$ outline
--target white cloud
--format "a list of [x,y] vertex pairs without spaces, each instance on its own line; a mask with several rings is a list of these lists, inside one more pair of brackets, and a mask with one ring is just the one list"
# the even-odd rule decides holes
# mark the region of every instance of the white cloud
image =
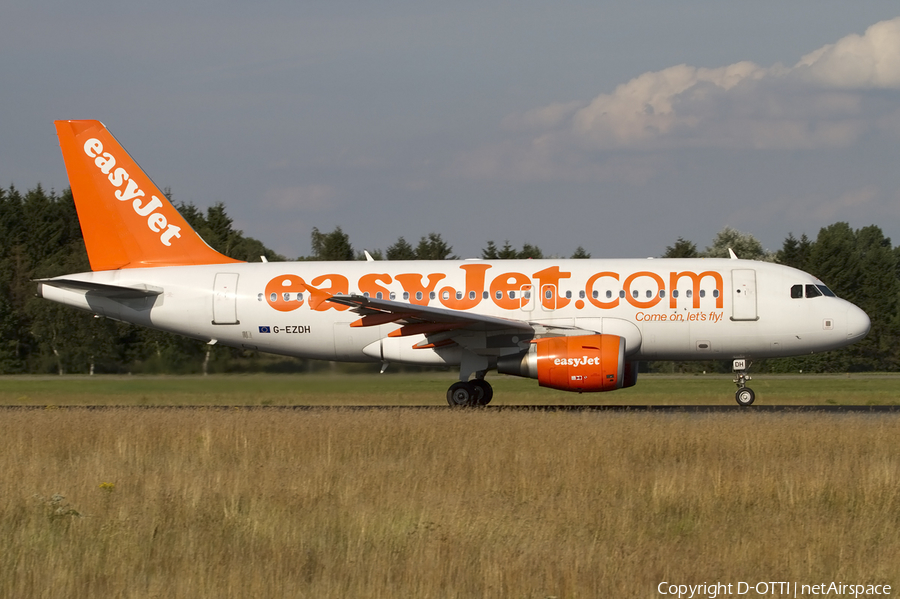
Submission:
[[803,57],[794,68],[797,73],[812,81],[831,88],[854,89],[900,89],[900,18],[881,22],[868,28],[864,35],[849,35],[834,44],[827,45]]
[[786,150],[849,147],[874,130],[890,136],[900,132],[900,115],[896,91],[900,89],[900,18],[873,24],[863,35],[850,35],[804,56],[796,65],[763,67],[747,61],[718,68],[700,68],[682,64],[642,75],[590,100],[558,103],[506,117],[502,126],[514,139],[485,148],[461,159],[457,166],[467,175],[477,177],[501,176],[518,180],[601,179],[618,176],[619,169],[608,168],[609,152],[625,150],[640,153],[692,148]]

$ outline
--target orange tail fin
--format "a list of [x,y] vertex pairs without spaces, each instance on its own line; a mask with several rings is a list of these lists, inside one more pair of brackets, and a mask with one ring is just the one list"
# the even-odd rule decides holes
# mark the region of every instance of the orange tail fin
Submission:
[[92,271],[161,266],[216,264],[240,262],[215,251],[202,240],[100,121],[55,121],[55,123]]

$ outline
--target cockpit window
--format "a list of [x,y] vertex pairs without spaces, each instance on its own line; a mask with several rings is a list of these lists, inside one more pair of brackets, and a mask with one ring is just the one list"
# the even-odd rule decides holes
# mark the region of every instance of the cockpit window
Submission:
[[790,291],[792,299],[804,298],[804,289],[806,298],[811,298],[824,296],[829,297],[836,297],[836,294],[824,285],[817,285],[809,284],[805,285],[797,284],[792,286]]

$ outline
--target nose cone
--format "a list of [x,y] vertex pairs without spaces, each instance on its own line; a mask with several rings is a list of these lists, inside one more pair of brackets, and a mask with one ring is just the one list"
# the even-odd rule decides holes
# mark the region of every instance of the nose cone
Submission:
[[852,342],[863,338],[870,331],[871,322],[867,314],[861,309],[854,305],[849,305],[846,318],[847,326],[847,339]]

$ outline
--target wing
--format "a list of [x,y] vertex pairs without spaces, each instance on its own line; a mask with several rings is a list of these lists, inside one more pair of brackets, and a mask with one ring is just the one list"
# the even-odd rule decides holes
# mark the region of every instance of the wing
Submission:
[[360,295],[338,296],[323,293],[320,300],[333,302],[347,306],[362,317],[349,326],[354,327],[363,327],[394,323],[401,327],[389,333],[388,337],[401,337],[424,334],[426,338],[412,346],[417,349],[436,348],[455,343],[479,355],[501,355],[514,351],[520,351],[531,339],[560,336],[593,335],[602,332],[620,336],[626,339],[629,355],[641,347],[641,333],[633,323],[619,319],[604,318],[602,328],[597,322],[597,328],[586,329],[580,327],[496,317],[469,312],[369,298]]
[[526,321],[494,317],[468,312],[368,298],[358,295],[332,296],[325,300],[351,307],[352,311],[360,315],[360,319],[352,323],[350,327],[363,327],[394,323],[401,325],[400,328],[390,333],[390,337],[400,337],[421,334],[433,334],[459,330],[488,333],[514,330],[530,333],[534,333],[534,327]]

